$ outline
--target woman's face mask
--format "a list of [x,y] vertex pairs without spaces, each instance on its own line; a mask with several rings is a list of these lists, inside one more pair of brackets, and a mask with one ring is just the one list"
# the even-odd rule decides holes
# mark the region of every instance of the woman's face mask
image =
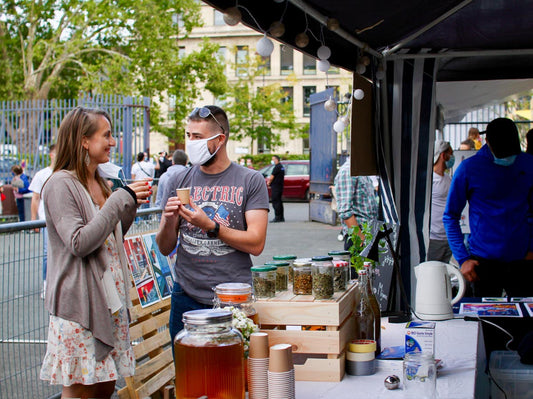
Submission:
[[219,146],[212,155],[210,152],[208,146],[208,141],[212,140],[221,135],[220,133],[212,137],[205,139],[187,140],[187,150],[189,157],[190,162],[194,165],[202,165],[209,161],[213,157],[214,157],[220,148]]

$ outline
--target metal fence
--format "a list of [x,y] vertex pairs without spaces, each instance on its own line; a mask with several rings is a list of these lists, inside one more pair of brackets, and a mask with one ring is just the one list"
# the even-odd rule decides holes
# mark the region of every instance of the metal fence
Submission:
[[[33,232],[37,228],[45,227],[45,221],[34,221],[4,224],[0,224],[0,249],[2,278],[0,282],[0,398],[13,399],[46,398],[56,395],[62,387],[52,386],[39,379],[40,368],[46,349],[49,316],[44,307],[44,302],[41,298],[42,288],[43,234]],[[138,219],[131,227],[127,235],[134,235],[157,230],[161,211],[158,207],[138,211]]]
[[126,177],[130,177],[131,165],[133,160],[133,156],[149,147],[149,117],[150,99],[145,97],[139,98],[117,95],[100,95],[94,96],[86,95],[77,99],[63,100],[53,100],[4,101],[0,102],[0,180],[6,183],[11,180],[10,167],[15,164],[23,164],[27,175],[31,177],[39,170],[48,165],[48,145],[55,142],[60,124],[66,114],[75,107],[80,106],[105,109],[109,114],[113,125],[114,135],[117,141],[117,145],[112,151],[111,161],[123,166]]

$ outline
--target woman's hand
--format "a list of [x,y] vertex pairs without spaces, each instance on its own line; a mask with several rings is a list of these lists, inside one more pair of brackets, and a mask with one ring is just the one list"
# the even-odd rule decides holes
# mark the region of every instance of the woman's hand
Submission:
[[138,205],[142,204],[149,203],[149,199],[152,194],[151,178],[147,178],[142,180],[136,181],[132,183],[127,186],[128,187],[135,192],[137,199],[137,203]]

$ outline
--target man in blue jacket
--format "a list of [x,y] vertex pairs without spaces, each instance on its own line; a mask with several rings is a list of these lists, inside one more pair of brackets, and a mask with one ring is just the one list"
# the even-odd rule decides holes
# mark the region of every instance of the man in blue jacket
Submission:
[[[461,266],[461,271],[465,278],[472,283],[473,292],[475,297],[501,296],[504,290],[509,297],[533,296],[533,156],[521,152],[518,130],[512,120],[505,118],[498,118],[487,124],[486,137],[487,144],[480,149],[477,154],[463,161],[454,174],[448,197],[443,219],[449,243],[455,258]],[[469,250],[465,246],[459,223],[462,211],[468,201],[469,207],[469,218],[471,233],[468,240]]]

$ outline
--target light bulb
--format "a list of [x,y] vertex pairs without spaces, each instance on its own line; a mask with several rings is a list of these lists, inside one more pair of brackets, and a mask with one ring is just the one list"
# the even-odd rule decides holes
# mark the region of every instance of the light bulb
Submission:
[[318,63],[318,69],[323,72],[327,72],[329,70],[330,66],[330,64],[328,60],[319,60]]
[[371,65],[370,64],[370,59],[369,57],[365,55],[366,56],[362,56],[360,62],[361,60],[361,63],[365,66]]
[[361,89],[358,89],[354,90],[354,98],[357,100],[362,100],[364,97],[364,91]]
[[347,115],[345,115],[339,118],[339,120],[346,126],[348,126],[350,122],[349,116]]
[[356,72],[361,75],[365,73],[366,69],[365,65],[361,63],[358,63],[356,66]]
[[284,24],[280,21],[276,21],[271,24],[269,31],[272,36],[278,38],[282,36],[285,32],[285,28]]
[[335,110],[336,108],[336,104],[335,100],[331,97],[324,103],[324,106],[325,110],[330,112]]
[[223,19],[226,24],[232,26],[237,25],[241,20],[242,19],[242,15],[240,11],[237,7],[231,7],[227,9],[226,9],[223,14]]
[[322,45],[322,46],[318,48],[317,53],[318,58],[321,60],[326,60],[331,56],[331,52],[330,48],[324,45]]
[[340,25],[337,19],[333,18],[327,18],[326,24],[328,29],[332,31],[339,29]]
[[379,80],[383,80],[385,77],[385,72],[382,64],[380,64],[377,69],[376,74],[376,78]]
[[265,34],[257,43],[256,47],[257,53],[263,57],[267,57],[270,56],[274,48],[274,44],[273,43]]
[[333,128],[335,132],[339,133],[343,132],[346,127],[346,125],[339,119],[334,123]]
[[307,34],[304,32],[297,34],[295,38],[295,43],[298,47],[303,48],[307,46],[309,42],[309,38]]

